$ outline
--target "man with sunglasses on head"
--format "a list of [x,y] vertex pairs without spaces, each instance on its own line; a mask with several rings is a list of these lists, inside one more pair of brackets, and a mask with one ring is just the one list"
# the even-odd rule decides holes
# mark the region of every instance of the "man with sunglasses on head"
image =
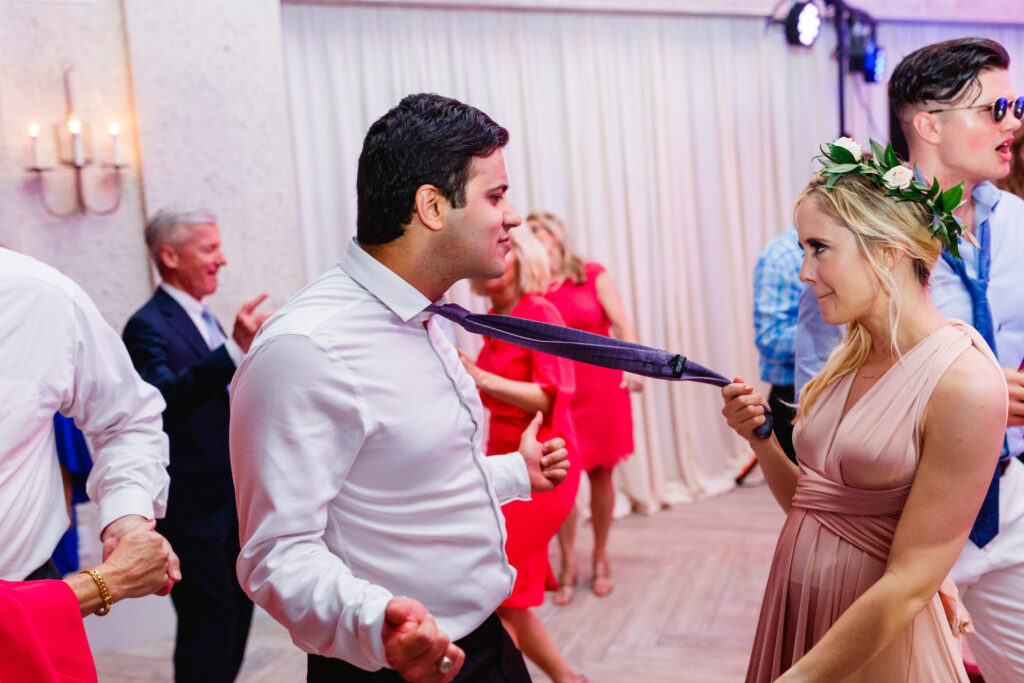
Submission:
[[[929,183],[934,176],[942,187],[951,187],[963,180],[966,203],[955,212],[979,245],[961,241],[961,261],[944,252],[931,273],[932,300],[944,315],[970,322],[984,336],[998,356],[1008,384],[1010,403],[1006,435],[1000,465],[967,543],[951,572],[977,631],[968,639],[986,681],[1024,681],[1024,465],[1017,458],[1024,450],[1024,372],[1017,371],[1024,356],[1024,298],[1021,294],[1021,269],[1024,262],[1024,200],[998,189],[990,182],[1004,177],[1010,172],[1012,140],[1024,114],[1024,98],[1015,95],[1008,70],[1009,56],[1004,48],[992,40],[969,38],[928,45],[908,55],[895,69],[889,83],[889,98],[908,143],[909,161],[917,165]],[[819,310],[806,311],[802,303],[797,335],[823,335]],[[964,444],[964,457],[973,457],[972,444]]]

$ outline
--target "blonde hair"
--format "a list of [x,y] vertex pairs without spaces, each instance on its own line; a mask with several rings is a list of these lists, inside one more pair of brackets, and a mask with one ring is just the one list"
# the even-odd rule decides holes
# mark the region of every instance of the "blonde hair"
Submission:
[[526,220],[526,225],[534,232],[540,229],[547,231],[555,240],[562,254],[561,270],[563,275],[567,277],[577,284],[582,284],[586,282],[585,265],[584,260],[574,253],[569,246],[567,232],[564,222],[555,213],[537,210],[530,213]]
[[[889,301],[890,340],[897,355],[900,351],[895,347],[896,331],[900,316],[895,277],[877,260],[883,250],[889,249],[902,252],[910,258],[915,275],[922,286],[927,284],[931,270],[941,253],[942,242],[930,233],[931,212],[925,205],[914,201],[901,201],[888,197],[868,179],[857,173],[841,177],[830,192],[825,189],[825,178],[816,174],[797,199],[794,212],[805,202],[811,201],[821,211],[835,222],[850,230],[861,253],[870,265]],[[804,416],[832,383],[862,367],[872,349],[872,339],[866,327],[855,319],[849,323],[844,338],[831,354],[823,369],[803,387],[799,395],[797,421]]]
[[526,225],[510,229],[509,233],[512,249],[516,257],[517,279],[517,285],[521,294],[539,293],[544,295],[550,287],[551,281],[550,265],[547,250]]

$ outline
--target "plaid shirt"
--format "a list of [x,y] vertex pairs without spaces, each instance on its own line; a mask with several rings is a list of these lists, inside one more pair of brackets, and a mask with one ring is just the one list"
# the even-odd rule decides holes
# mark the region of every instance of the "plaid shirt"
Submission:
[[762,251],[754,271],[754,295],[753,318],[756,344],[760,354],[760,375],[762,380],[778,386],[792,385],[794,381],[794,347],[799,299],[805,285],[798,279],[803,255],[798,243],[796,229],[791,228],[768,243]]

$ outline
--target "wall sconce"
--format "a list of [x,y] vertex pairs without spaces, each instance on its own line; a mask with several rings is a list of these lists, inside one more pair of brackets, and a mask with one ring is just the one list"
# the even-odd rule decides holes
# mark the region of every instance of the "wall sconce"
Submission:
[[116,194],[112,204],[106,208],[96,208],[86,201],[83,186],[83,169],[93,164],[93,159],[86,156],[86,150],[91,148],[88,144],[88,130],[73,109],[70,82],[70,67],[66,66],[64,72],[65,97],[68,112],[66,122],[55,125],[55,139],[59,163],[72,168],[75,191],[75,205],[67,211],[54,210],[47,202],[43,174],[52,171],[53,167],[43,167],[40,160],[39,141],[40,125],[34,122],[27,125],[31,149],[31,166],[26,168],[29,173],[34,174],[37,180],[41,204],[49,215],[59,218],[65,218],[77,215],[108,215],[114,213],[119,207],[122,198],[121,169],[127,166],[121,163],[119,145],[120,123],[112,122],[108,127],[112,145],[111,163],[102,164],[103,168],[112,169],[113,179]]

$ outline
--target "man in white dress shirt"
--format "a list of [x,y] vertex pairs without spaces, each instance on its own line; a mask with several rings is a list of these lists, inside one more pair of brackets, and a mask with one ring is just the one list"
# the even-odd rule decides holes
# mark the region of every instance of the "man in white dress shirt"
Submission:
[[537,419],[524,434],[517,454],[482,456],[483,409],[475,386],[434,316],[425,309],[460,279],[500,277],[509,247],[508,230],[522,221],[506,195],[508,182],[501,150],[509,133],[477,109],[438,95],[410,95],[370,127],[358,164],[358,234],[340,262],[299,293],[264,326],[233,381],[230,445],[243,548],[238,564],[239,579],[250,596],[289,629],[295,643],[309,654],[307,681],[528,681],[522,658],[493,612],[512,590],[515,572],[506,559],[502,503],[553,488],[566,475],[566,454],[560,439],[541,445],[536,440]]
[[[110,554],[124,535],[148,518],[164,516],[168,489],[166,437],[161,430],[161,414],[165,405],[158,392],[139,378],[120,339],[79,286],[54,269],[24,255],[0,247],[0,435],[0,575],[1,580],[61,578],[49,557],[70,523],[55,444],[53,418],[55,411],[72,418],[90,440],[94,464],[85,486],[90,499],[98,503],[104,559]],[[180,578],[177,557],[171,552],[166,590]]]

